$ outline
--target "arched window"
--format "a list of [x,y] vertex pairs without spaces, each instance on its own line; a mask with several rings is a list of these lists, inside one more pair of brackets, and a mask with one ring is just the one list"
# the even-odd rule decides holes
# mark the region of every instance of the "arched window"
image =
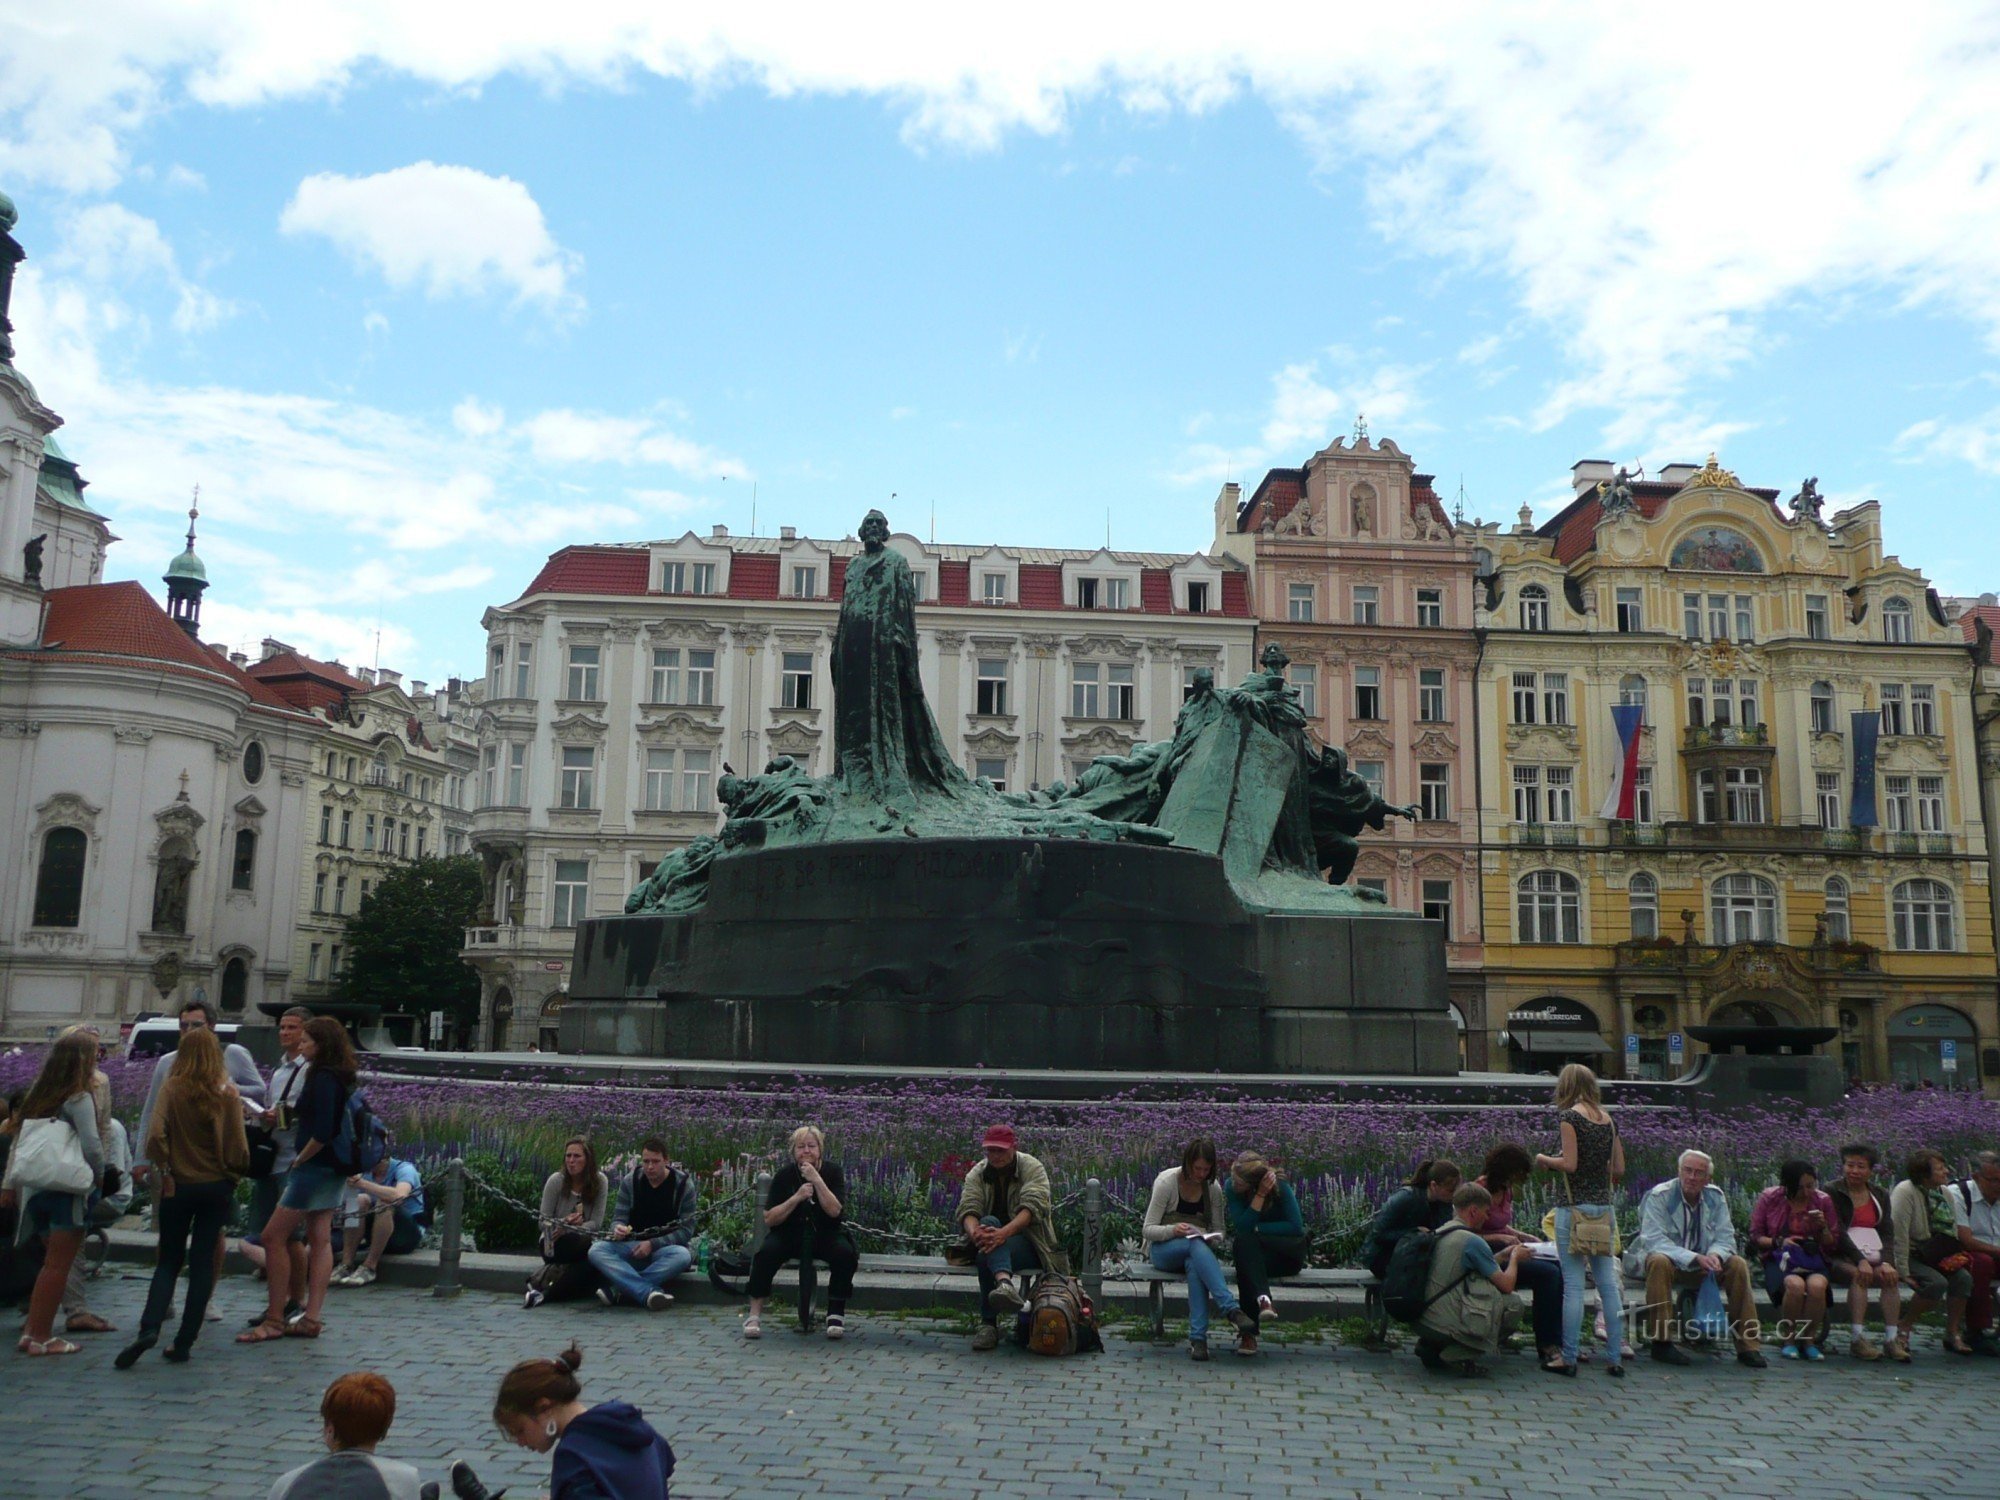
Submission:
[[232,889],[242,891],[253,890],[257,836],[254,830],[245,827],[235,834],[231,882]]
[[1524,875],[1517,886],[1517,909],[1520,940],[1525,943],[1580,943],[1580,898],[1578,882],[1571,876],[1560,871],[1544,870]]
[[240,1012],[246,1007],[249,971],[247,960],[240,955],[227,960],[221,976],[219,1002],[223,1012]]
[[1810,728],[1813,733],[1833,733],[1835,728],[1834,707],[1834,695],[1832,685],[1825,681],[1815,681],[1810,688]]
[[1619,700],[1622,705],[1635,705],[1641,709],[1641,723],[1647,722],[1648,683],[1642,674],[1632,673],[1621,677],[1619,688]]
[[1951,951],[1956,947],[1952,893],[1947,886],[1934,880],[1918,879],[1903,882],[1895,887],[1892,896],[1892,938],[1895,949],[1907,951]]
[[48,830],[43,840],[35,895],[33,926],[73,928],[78,926],[88,841],[86,834],[79,829],[60,827]]
[[1630,876],[1628,883],[1628,904],[1630,919],[1630,934],[1633,939],[1656,939],[1659,935],[1659,915],[1657,882],[1651,874],[1636,873]]
[[1712,941],[1721,945],[1750,942],[1774,942],[1776,938],[1776,890],[1771,882],[1755,875],[1736,874],[1721,877],[1712,885],[1710,907]]
[[1834,942],[1850,941],[1849,892],[1847,883],[1843,877],[1831,876],[1825,882],[1825,929],[1827,938]]
[[1914,639],[1914,618],[1910,601],[1899,596],[1893,596],[1883,601],[1882,620],[1885,640],[1892,643],[1908,643]]
[[1536,632],[1547,632],[1550,628],[1549,594],[1545,587],[1538,584],[1530,584],[1523,587],[1520,594],[1520,622],[1522,630]]

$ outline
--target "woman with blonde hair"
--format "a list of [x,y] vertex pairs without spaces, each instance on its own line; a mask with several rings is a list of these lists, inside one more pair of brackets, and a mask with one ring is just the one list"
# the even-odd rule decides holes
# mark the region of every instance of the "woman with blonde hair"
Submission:
[[[130,1157],[123,1126],[113,1114],[111,1088],[107,1075],[98,1067],[93,1070],[91,1092],[105,1164],[98,1187],[90,1194],[85,1225],[86,1236],[92,1227],[114,1224],[131,1198]],[[60,1305],[66,1333],[116,1332],[115,1325],[90,1309],[84,1257],[80,1255],[72,1262]],[[102,1052],[103,1042],[95,1026],[79,1025],[67,1028],[63,1034],[80,1033]]]
[[[24,1333],[16,1348],[31,1358],[79,1353],[79,1345],[51,1335],[68,1274],[80,1247],[86,1227],[90,1188],[42,1181],[26,1175],[37,1170],[29,1155],[48,1156],[30,1141],[30,1129],[39,1121],[51,1122],[45,1131],[58,1133],[65,1127],[73,1135],[75,1149],[89,1169],[91,1184],[101,1179],[104,1159],[92,1090],[97,1067],[97,1042],[93,1035],[77,1031],[59,1038],[50,1049],[19,1110],[14,1147],[4,1183],[0,1183],[0,1206],[20,1206],[15,1242],[23,1242],[38,1233],[46,1236],[47,1253],[32,1291]],[[63,1156],[71,1156],[67,1139],[54,1143]]]
[[761,1317],[778,1269],[788,1261],[809,1256],[829,1267],[827,1338],[836,1340],[844,1338],[844,1314],[858,1263],[858,1248],[845,1230],[844,1178],[838,1164],[823,1160],[823,1135],[815,1126],[803,1125],[791,1132],[789,1143],[792,1160],[773,1176],[763,1215],[767,1233],[753,1258],[747,1289],[750,1301],[742,1332],[747,1340],[761,1338]]
[[1584,1299],[1583,1284],[1586,1263],[1598,1290],[1606,1325],[1607,1375],[1624,1376],[1620,1268],[1613,1254],[1615,1186],[1624,1174],[1624,1154],[1615,1124],[1602,1103],[1597,1076],[1583,1064],[1571,1063],[1560,1071],[1554,1093],[1560,1131],[1561,1153],[1536,1155],[1535,1167],[1559,1172],[1566,1179],[1555,1212],[1556,1239],[1563,1276],[1562,1342],[1556,1358],[1544,1360],[1544,1371],[1574,1377],[1577,1368]]
[[1225,1193],[1225,1210],[1231,1232],[1239,1304],[1260,1332],[1262,1319],[1278,1316],[1271,1294],[1271,1278],[1295,1275],[1304,1268],[1310,1249],[1296,1195],[1275,1166],[1257,1151],[1244,1151],[1234,1159]]
[[145,1154],[155,1167],[159,1242],[156,1266],[136,1337],[113,1361],[119,1369],[128,1369],[157,1342],[184,1262],[189,1282],[178,1334],[164,1358],[177,1363],[186,1361],[201,1330],[214,1285],[216,1253],[233,1207],[236,1184],[248,1167],[249,1157],[241,1097],[226,1073],[220,1042],[210,1029],[189,1030],[181,1039],[176,1065],[164,1085],[150,1122]]

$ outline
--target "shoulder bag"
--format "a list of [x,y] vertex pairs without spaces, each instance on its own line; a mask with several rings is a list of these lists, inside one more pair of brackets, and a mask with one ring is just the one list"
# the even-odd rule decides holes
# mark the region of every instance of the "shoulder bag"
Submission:
[[96,1176],[85,1157],[75,1131],[68,1120],[58,1117],[28,1119],[19,1124],[8,1165],[7,1182],[24,1197],[43,1190],[85,1195],[96,1183]]
[[[1570,1173],[1564,1172],[1565,1195],[1570,1211],[1568,1253],[1586,1257],[1611,1256],[1614,1252],[1614,1210],[1609,1206],[1596,1213],[1576,1208],[1574,1202]],[[1614,1142],[1616,1128],[1613,1122]]]

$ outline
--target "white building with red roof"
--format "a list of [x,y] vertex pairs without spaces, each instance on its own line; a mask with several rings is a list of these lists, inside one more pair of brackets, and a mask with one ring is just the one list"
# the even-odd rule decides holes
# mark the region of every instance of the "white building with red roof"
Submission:
[[14,207],[0,196],[0,643],[0,979],[0,1036],[37,1038],[78,1020],[106,1028],[204,993],[227,1013],[256,1019],[257,1004],[286,998],[313,719],[249,676],[220,648],[199,639],[200,599],[208,584],[190,525],[188,546],[166,570],[170,613],[137,582],[101,583],[110,527],[82,498],[84,481],[51,437],[60,421],[13,365],[5,296],[21,249],[12,237]]

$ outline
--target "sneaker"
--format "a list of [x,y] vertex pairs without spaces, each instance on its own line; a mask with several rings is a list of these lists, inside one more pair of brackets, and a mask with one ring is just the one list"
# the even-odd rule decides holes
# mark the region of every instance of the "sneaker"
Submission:
[[1793,1343],[1785,1343],[1780,1350],[1780,1358],[1795,1360],[1801,1359],[1800,1347]]
[[1258,1299],[1259,1318],[1276,1320],[1279,1316],[1278,1310],[1270,1297],[1266,1295]]
[[1236,1351],[1238,1355],[1243,1357],[1254,1356],[1258,1351],[1258,1339],[1256,1333],[1245,1333],[1240,1335]]
[[1912,1362],[1907,1335],[1899,1334],[1887,1341],[1886,1353],[1892,1361],[1906,1364]]
[[525,1290],[523,1303],[524,1309],[532,1309],[542,1305],[546,1298],[545,1292],[539,1288],[530,1287]]
[[753,1315],[746,1318],[742,1327],[742,1335],[747,1340],[757,1340],[761,1338],[761,1322],[758,1316]]
[[355,1270],[348,1279],[347,1284],[352,1287],[365,1287],[374,1283],[378,1277],[378,1272],[374,1269],[363,1265]]
[[842,1314],[830,1314],[827,1319],[825,1327],[825,1335],[830,1340],[843,1340],[845,1335],[844,1318]]
[[335,1270],[329,1278],[328,1284],[329,1288],[342,1288],[353,1285],[354,1267],[340,1267]]
[[284,1321],[287,1326],[300,1322],[306,1317],[304,1306],[295,1302],[288,1301],[284,1310]]
[[986,1323],[976,1332],[971,1341],[971,1349],[976,1352],[989,1352],[997,1349],[1000,1341],[998,1327],[992,1323]]
[[1817,1344],[1807,1344],[1802,1347],[1801,1357],[1808,1362],[1816,1362],[1824,1359],[1824,1353]]
[[671,1295],[659,1290],[654,1290],[648,1294],[644,1306],[650,1311],[662,1311],[673,1306],[674,1299]]
[[1852,1356],[1859,1360],[1873,1362],[1882,1358],[1882,1349],[1864,1334],[1857,1333],[1851,1337],[1849,1351]]
[[1207,1362],[1211,1359],[1207,1341],[1203,1340],[1190,1340],[1190,1352],[1193,1362]]
[[223,1320],[223,1314],[212,1304],[205,1310],[204,1322],[218,1323]]
[[1650,1354],[1655,1361],[1670,1365],[1687,1366],[1692,1364],[1692,1357],[1676,1344],[1666,1341],[1657,1341],[1651,1345]]
[[1768,1367],[1768,1360],[1760,1350],[1752,1349],[1738,1351],[1736,1358],[1739,1363],[1749,1368],[1763,1369]]
[[989,1306],[1004,1314],[1012,1314],[1018,1312],[1023,1305],[1022,1295],[1015,1280],[1008,1278],[998,1282],[988,1297]]
[[615,1295],[609,1288],[599,1287],[594,1294],[597,1300],[606,1308],[610,1308],[616,1305]]

